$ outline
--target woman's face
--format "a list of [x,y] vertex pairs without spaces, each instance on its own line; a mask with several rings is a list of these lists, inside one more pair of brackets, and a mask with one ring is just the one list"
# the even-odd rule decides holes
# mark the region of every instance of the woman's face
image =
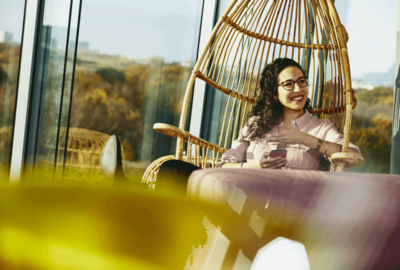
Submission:
[[293,66],[289,66],[282,70],[278,77],[278,95],[277,97],[283,106],[284,111],[287,110],[292,110],[297,111],[302,110],[305,104],[308,97],[308,86],[300,87],[296,82],[292,90],[286,90],[282,84],[284,82],[296,81],[304,77],[303,71],[297,67]]

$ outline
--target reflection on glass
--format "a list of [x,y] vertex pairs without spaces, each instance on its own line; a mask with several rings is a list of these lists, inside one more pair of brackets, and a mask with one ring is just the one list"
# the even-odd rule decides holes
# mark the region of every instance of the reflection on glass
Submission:
[[69,26],[70,24],[67,43],[67,48],[65,64],[64,79],[62,89],[61,104],[59,120],[58,137],[58,143],[56,153],[56,164],[55,173],[57,177],[62,177],[64,169],[65,158],[67,154],[68,144],[67,140],[70,141],[67,135],[67,127],[69,119],[70,113],[70,109],[71,95],[74,72],[74,68],[76,52],[76,47],[78,35],[78,27],[81,3],[78,1],[73,1],[72,5]]
[[36,58],[34,80],[34,85],[32,97],[27,150],[27,161],[25,173],[30,174],[35,169],[41,169],[46,170],[46,174],[61,175],[62,171],[62,167],[58,167],[56,161],[62,164],[64,153],[65,137],[65,128],[68,117],[71,84],[73,71],[76,42],[76,35],[79,11],[79,5],[80,1],[51,0],[47,0],[41,3],[41,8],[40,26],[38,34],[39,41],[36,53]]
[[0,183],[6,183],[9,169],[13,127],[16,94],[19,69],[21,38],[23,27],[23,21],[25,1],[15,1],[0,1]]
[[[201,15],[202,0],[188,0],[125,1],[120,0],[112,1],[84,0],[82,8],[79,41],[72,102],[70,125],[75,130],[84,129],[87,136],[89,131],[94,134],[117,135],[121,139],[125,171],[130,178],[141,177],[146,167],[155,159],[165,155],[174,153],[176,140],[154,131],[153,124],[159,122],[178,125],[184,92],[196,57]],[[101,174],[100,166],[86,166],[84,161],[74,162],[67,152],[66,172],[72,170],[69,164],[86,169],[91,168],[92,172]],[[72,128],[68,135],[71,137]]]

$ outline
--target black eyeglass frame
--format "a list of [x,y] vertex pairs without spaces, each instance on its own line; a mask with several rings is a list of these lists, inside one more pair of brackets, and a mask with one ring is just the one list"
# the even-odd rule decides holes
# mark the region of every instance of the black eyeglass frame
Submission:
[[[283,86],[284,90],[289,91],[293,90],[294,88],[296,83],[297,83],[299,87],[303,88],[308,86],[308,77],[301,77],[296,80],[297,81],[291,80],[287,80],[278,84],[278,86]],[[293,87],[291,89],[287,89],[283,84],[287,82],[293,82]],[[297,82],[302,79],[305,79],[306,83],[306,85],[302,86]]]

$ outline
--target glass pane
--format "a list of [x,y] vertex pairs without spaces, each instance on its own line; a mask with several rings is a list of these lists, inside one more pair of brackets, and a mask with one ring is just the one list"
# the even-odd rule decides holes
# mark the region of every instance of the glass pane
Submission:
[[5,1],[0,1],[0,182],[8,183],[7,177],[9,169],[10,161],[15,106],[15,102],[18,78],[19,71],[20,53],[23,25],[25,1],[21,0],[9,0]]
[[63,90],[61,100],[62,100],[61,107],[61,114],[59,120],[59,125],[58,146],[56,152],[56,173],[55,171],[57,177],[62,177],[64,169],[65,160],[67,152],[65,150],[68,144],[68,138],[67,134],[69,118],[70,115],[71,91],[72,93],[75,60],[78,34],[78,26],[80,11],[81,3],[78,1],[74,1],[72,5],[71,14],[69,33],[67,44],[67,51],[65,69]]
[[[162,156],[175,153],[176,140],[153,130],[153,123],[160,122],[178,126],[183,97],[196,57],[203,0],[181,0],[127,1],[119,0],[113,1],[83,0],[77,60],[74,84],[69,135],[69,144],[66,162],[66,173],[80,171],[90,171],[94,175],[102,175],[99,162],[104,145],[110,135],[115,134],[121,139],[125,171],[129,178],[141,177],[146,167],[153,161]],[[90,154],[83,158],[83,152]]]
[[[40,27],[38,33],[38,47],[36,53],[35,69],[29,128],[29,133],[27,149],[27,161],[25,173],[30,174],[35,169],[45,170],[46,176],[52,176],[57,172],[59,176],[62,171],[56,166],[56,160],[62,164],[64,152],[63,153],[65,138],[65,126],[67,122],[74,61],[76,42],[76,35],[79,11],[79,5],[80,1],[72,1],[72,7],[70,0],[46,0],[41,3],[41,10]],[[24,179],[31,179],[29,176]],[[63,129],[60,125],[64,125]]]
[[344,0],[336,0],[336,5],[343,24],[346,28],[349,34],[348,48],[352,75],[352,86],[355,90],[358,101],[357,106],[353,112],[353,120],[350,140],[360,147],[361,152],[366,161],[364,165],[358,168],[352,169],[352,171],[377,173],[389,173],[392,129],[392,118],[393,100],[395,72],[396,38],[397,12],[397,0],[374,1]]
[[[397,0],[387,0],[383,2],[354,0],[350,1],[338,0],[335,1],[342,23],[346,28],[349,34],[348,48],[352,75],[352,82],[359,103],[353,113],[353,120],[350,140],[361,148],[361,152],[367,161],[365,165],[351,171],[389,173],[392,128],[393,87],[395,72],[396,19]],[[346,100],[341,95],[339,99],[331,100],[327,95],[325,99],[317,98],[320,89],[327,78],[324,74],[336,76],[337,71],[329,69],[330,57],[320,55],[315,51],[298,61],[307,69],[310,80],[314,81],[314,91],[309,91],[310,97],[314,107],[327,107],[342,106]],[[223,126],[233,125],[234,119],[230,123],[222,121],[229,98],[213,88],[209,87],[206,109],[205,122],[202,137],[214,143],[230,146],[230,140],[221,139],[219,133]],[[344,120],[344,113],[338,116],[328,118],[339,127],[339,131],[344,131],[341,127]],[[315,60],[315,68],[312,60],[317,59],[322,59],[326,58],[328,65],[326,70],[320,69],[318,61]],[[219,16],[227,6],[228,1],[220,1]],[[336,85],[326,83],[326,92],[335,91]],[[319,38],[326,37],[326,33],[319,33]],[[231,81],[228,86],[238,82]],[[343,86],[339,81],[339,89]],[[300,51],[294,51],[295,56]],[[307,58],[308,64],[304,65]],[[281,30],[285,26],[283,22]],[[226,78],[221,74],[222,79]],[[288,3],[282,1],[278,3]]]

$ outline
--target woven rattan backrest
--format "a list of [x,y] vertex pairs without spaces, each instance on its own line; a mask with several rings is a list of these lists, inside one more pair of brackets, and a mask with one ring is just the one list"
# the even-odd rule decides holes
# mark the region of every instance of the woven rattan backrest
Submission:
[[[351,111],[356,102],[351,86],[351,79],[346,44],[348,37],[331,0],[238,0],[232,2],[216,25],[207,46],[197,62],[187,89],[182,112],[180,127],[183,131],[195,79],[200,79],[226,95],[225,99],[226,107],[220,122],[218,140],[214,143],[218,145],[218,152],[223,153],[245,122],[247,113],[251,109],[255,97],[258,93],[260,74],[264,66],[279,57],[289,57],[300,63],[309,79],[309,89],[312,108],[309,112],[316,114],[321,118],[329,118],[339,131],[345,134],[344,147],[343,151],[347,151],[351,121]],[[183,145],[183,138],[179,139],[177,149],[177,158],[182,157]]]

